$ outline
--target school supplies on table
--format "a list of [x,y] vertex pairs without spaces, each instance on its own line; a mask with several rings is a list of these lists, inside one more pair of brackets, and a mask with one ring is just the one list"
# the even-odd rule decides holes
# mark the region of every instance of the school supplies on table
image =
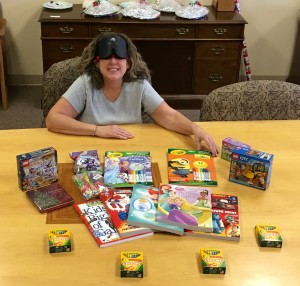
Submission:
[[189,185],[204,186],[217,186],[216,170],[214,164],[213,157],[211,157],[211,153],[207,151],[196,150],[176,149],[172,148],[168,150],[167,154],[168,168],[168,182],[171,184]]

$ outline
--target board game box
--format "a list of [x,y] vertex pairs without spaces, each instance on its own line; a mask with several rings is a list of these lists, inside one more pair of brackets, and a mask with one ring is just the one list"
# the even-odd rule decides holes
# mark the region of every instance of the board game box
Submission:
[[273,159],[273,154],[268,153],[252,149],[241,147],[237,147],[233,149],[232,154],[230,168],[229,181],[241,184],[246,186],[251,187],[262,190],[266,190],[270,183]]
[[39,188],[50,184],[58,180],[57,151],[52,147],[48,147],[42,149],[27,153],[21,154],[16,156],[17,162],[18,178],[18,182],[19,186],[22,191],[26,191]]

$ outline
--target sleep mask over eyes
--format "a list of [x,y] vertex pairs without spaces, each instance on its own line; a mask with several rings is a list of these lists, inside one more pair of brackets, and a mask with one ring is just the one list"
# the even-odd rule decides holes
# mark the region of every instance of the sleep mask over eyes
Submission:
[[125,39],[119,36],[108,36],[101,39],[101,40],[97,42],[95,50],[95,58],[99,57],[99,59],[109,59],[115,56],[115,58],[120,59],[126,59],[128,58],[127,45]]

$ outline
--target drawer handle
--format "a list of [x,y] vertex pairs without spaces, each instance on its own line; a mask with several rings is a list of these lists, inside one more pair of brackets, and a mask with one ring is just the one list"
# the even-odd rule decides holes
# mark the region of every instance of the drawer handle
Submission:
[[227,33],[227,29],[225,28],[215,28],[214,30],[215,34],[220,35],[225,35],[223,34]]
[[67,27],[61,27],[60,29],[61,33],[65,34],[69,34],[73,32],[73,28]]
[[180,35],[185,35],[189,33],[189,28],[176,28],[177,33]]
[[214,46],[216,47],[212,47],[211,50],[215,55],[219,55],[225,52],[226,50],[224,46]]
[[99,29],[98,27],[98,31],[101,33],[110,32],[113,30],[109,27],[101,27]]
[[209,76],[209,80],[213,82],[217,82],[221,81],[223,77],[222,74],[215,73],[211,73]]
[[70,45],[63,45],[65,46],[60,46],[60,49],[62,53],[69,53],[73,51],[74,51],[74,47]]

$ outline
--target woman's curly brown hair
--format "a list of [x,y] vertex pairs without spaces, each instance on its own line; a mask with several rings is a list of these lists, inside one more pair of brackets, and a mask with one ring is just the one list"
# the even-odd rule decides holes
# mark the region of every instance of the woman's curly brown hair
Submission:
[[126,42],[129,56],[128,61],[129,67],[123,77],[124,82],[131,82],[140,79],[145,79],[151,82],[150,72],[147,65],[143,60],[140,54],[135,46],[129,37],[121,33],[107,32],[101,34],[92,41],[83,51],[79,65],[79,70],[80,74],[87,74],[91,76],[91,80],[93,85],[98,89],[102,88],[104,84],[104,80],[102,75],[94,62],[95,58],[95,50],[97,42],[103,38],[109,36],[119,36],[123,38]]

